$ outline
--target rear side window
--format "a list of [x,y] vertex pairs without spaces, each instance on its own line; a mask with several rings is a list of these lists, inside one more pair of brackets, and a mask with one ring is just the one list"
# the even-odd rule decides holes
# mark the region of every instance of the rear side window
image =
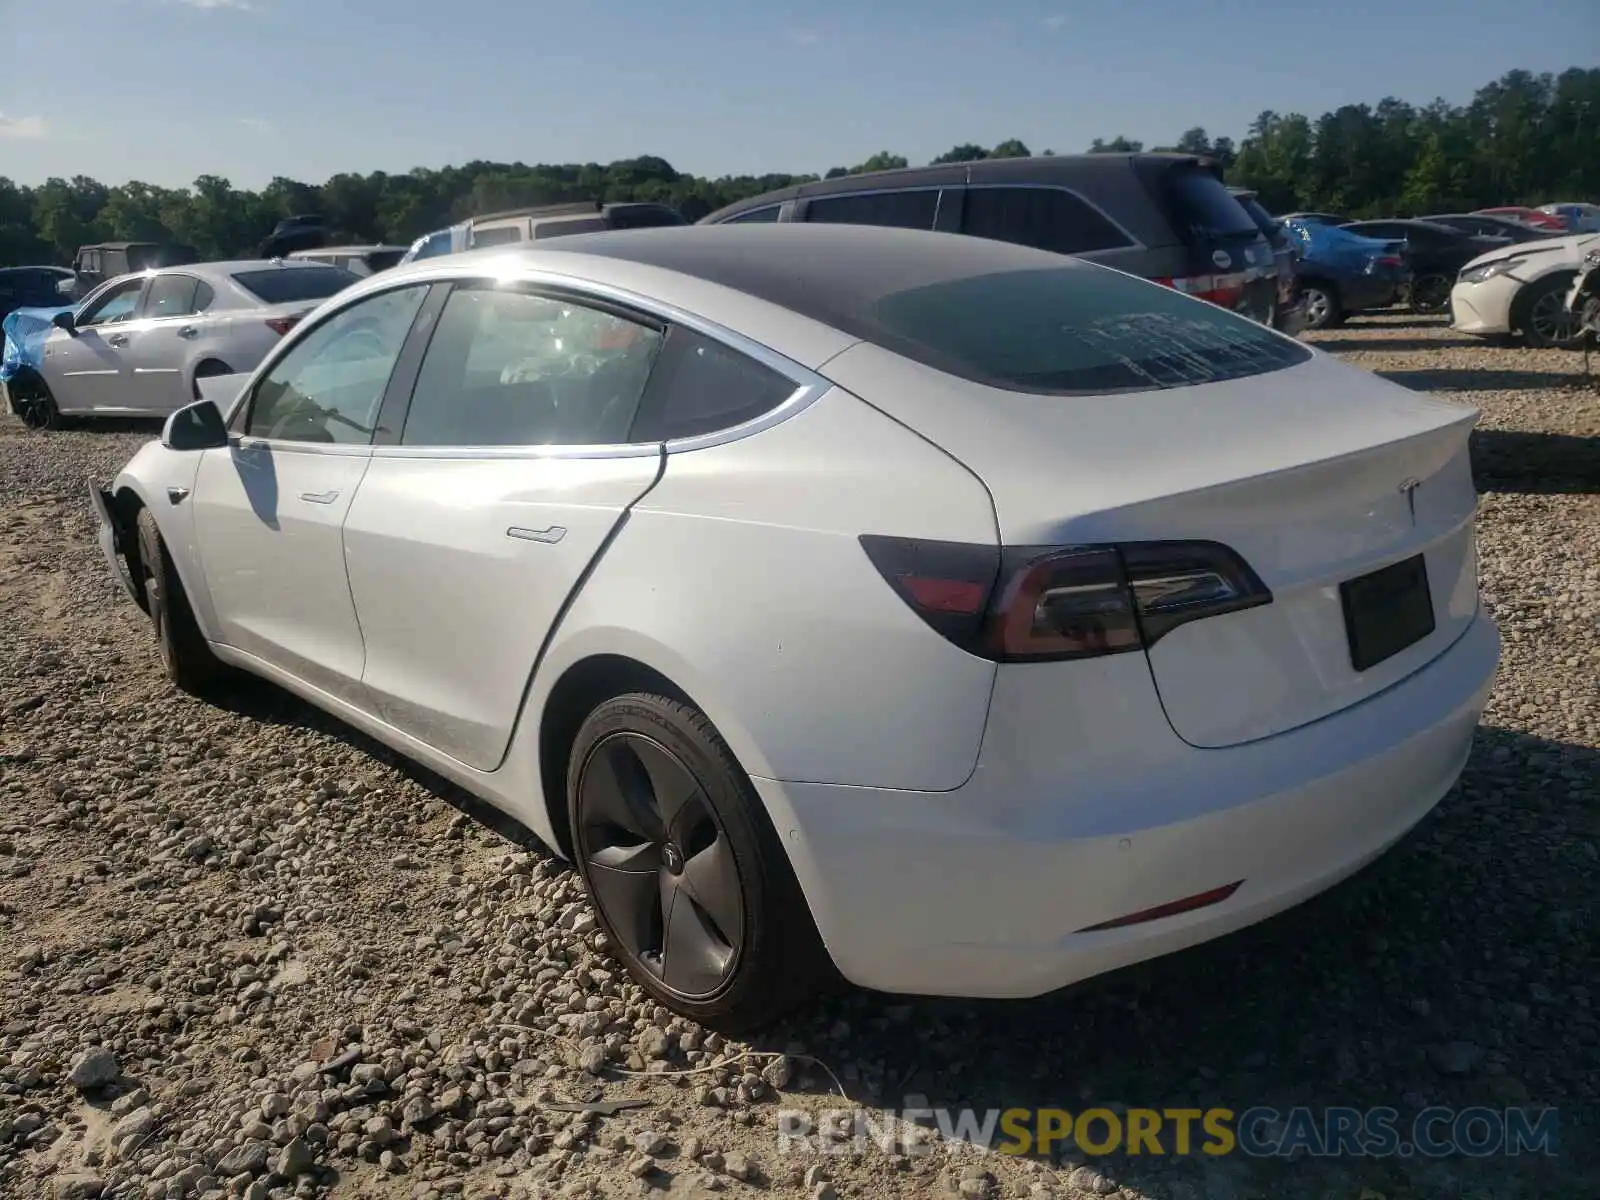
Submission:
[[1060,268],[983,274],[885,294],[871,306],[872,325],[862,333],[890,350],[958,377],[1013,391],[1067,394],[1158,390],[1244,378],[1282,369],[1307,361],[1310,350],[1250,320],[1120,272],[1083,264]]
[[535,239],[543,239],[585,233],[606,231],[612,227],[605,216],[597,216],[588,218],[566,219],[536,222],[533,226],[532,232]]
[[1033,187],[969,187],[963,206],[962,233],[1015,243],[1063,254],[1076,254],[1127,246],[1132,243],[1103,214],[1078,196],[1060,189]]
[[688,328],[673,327],[653,373],[628,441],[635,442],[666,441],[716,432],[753,420],[779,406],[797,390],[798,384],[743,354]]
[[157,319],[189,315],[195,311],[194,302],[198,281],[194,277],[179,275],[161,275],[152,280],[146,294],[143,315],[148,318]]
[[473,229],[471,233],[471,245],[476,248],[518,242],[522,240],[521,230],[516,224],[482,229]]
[[414,259],[422,259],[450,253],[452,244],[452,233],[448,230],[443,230],[430,235],[423,239],[417,248]]
[[215,299],[214,289],[207,283],[203,281],[197,281],[196,292],[192,307],[192,311],[197,314],[206,312],[212,305]]
[[301,268],[284,268],[241,272],[233,276],[234,281],[264,303],[269,305],[323,299],[333,295],[358,281],[358,277],[342,268],[318,265]]
[[1232,237],[1244,235],[1253,236],[1259,232],[1250,216],[1216,176],[1201,167],[1174,167],[1163,175],[1163,186],[1181,230],[1186,229],[1195,237]]
[[820,197],[810,200],[806,207],[805,220],[809,222],[841,223],[925,229],[932,230],[938,203],[937,188]]
[[774,223],[778,221],[782,205],[770,205],[741,213],[727,219],[724,223]]

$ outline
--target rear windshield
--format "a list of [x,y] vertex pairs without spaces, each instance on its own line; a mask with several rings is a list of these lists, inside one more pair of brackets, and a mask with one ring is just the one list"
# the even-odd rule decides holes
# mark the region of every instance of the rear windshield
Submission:
[[389,269],[398,264],[406,252],[404,249],[393,249],[369,252],[366,256],[367,265],[375,272]]
[[873,328],[868,335],[887,349],[959,377],[1013,391],[1060,394],[1148,391],[1241,379],[1291,367],[1309,359],[1309,349],[1244,317],[1121,272],[1086,264],[1078,267],[1016,271],[970,276],[887,294],[872,305]]
[[1283,232],[1282,227],[1254,197],[1236,197],[1237,201],[1249,216],[1255,225],[1262,233],[1270,238],[1281,236]]
[[319,265],[300,268],[284,268],[242,272],[233,275],[234,281],[266,304],[277,304],[326,298],[357,282],[359,277],[343,268]]
[[1179,222],[1198,237],[1233,237],[1242,235],[1253,236],[1260,232],[1252,218],[1215,175],[1201,167],[1176,167],[1166,172],[1162,183]]

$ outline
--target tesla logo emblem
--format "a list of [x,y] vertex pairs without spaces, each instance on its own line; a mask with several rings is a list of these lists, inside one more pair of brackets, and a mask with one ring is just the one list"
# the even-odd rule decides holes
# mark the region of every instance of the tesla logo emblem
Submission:
[[1407,502],[1412,526],[1416,525],[1415,492],[1420,486],[1421,481],[1414,478],[1408,478],[1400,484],[1398,489],[1405,497]]

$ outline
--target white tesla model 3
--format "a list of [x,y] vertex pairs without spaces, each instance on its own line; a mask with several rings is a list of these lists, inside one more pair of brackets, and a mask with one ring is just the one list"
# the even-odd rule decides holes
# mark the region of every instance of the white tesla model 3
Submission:
[[176,684],[201,691],[235,668],[271,679],[505,809],[579,866],[613,949],[648,992],[679,1013],[731,1028],[761,1023],[833,978],[900,993],[1030,996],[1253,923],[1328,887],[1380,854],[1438,803],[1461,771],[1499,659],[1499,631],[1479,606],[1468,434],[1477,412],[1392,385],[1219,308],[1104,268],[986,239],[877,228],[784,224],[671,228],[575,236],[549,248],[475,251],[388,271],[329,300],[248,377],[206,381],[211,399],[179,412],[108,486],[91,488],[108,562],[152,618]]

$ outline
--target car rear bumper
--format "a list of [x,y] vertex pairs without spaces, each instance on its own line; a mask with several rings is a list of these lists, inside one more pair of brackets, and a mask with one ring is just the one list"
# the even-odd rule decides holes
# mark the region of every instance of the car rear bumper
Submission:
[[1515,297],[1522,284],[1507,276],[1498,276],[1480,283],[1457,283],[1450,292],[1451,328],[1463,333],[1479,335],[1504,335],[1512,332],[1511,313]]
[[[1151,768],[1135,780],[1095,772],[1017,787],[1026,774],[1003,762],[1008,741],[1001,700],[974,777],[957,791],[935,794],[755,780],[789,851],[826,944],[843,976],[859,985],[891,992],[994,997],[1027,997],[1213,938],[1261,920],[1334,885],[1383,853],[1434,807],[1460,776],[1495,674],[1500,644],[1497,626],[1481,614],[1449,650],[1391,689],[1309,726],[1226,750],[1198,750],[1149,736]],[[1088,927],[1238,883],[1231,895],[1206,907],[1109,930]]]

